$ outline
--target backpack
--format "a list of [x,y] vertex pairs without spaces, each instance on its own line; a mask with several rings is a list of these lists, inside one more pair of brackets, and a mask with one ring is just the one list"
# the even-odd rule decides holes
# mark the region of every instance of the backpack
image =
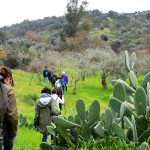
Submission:
[[49,75],[49,71],[48,70],[44,70],[44,77],[47,77]]
[[51,83],[54,85],[57,79],[57,76],[56,75],[52,75],[50,79]]

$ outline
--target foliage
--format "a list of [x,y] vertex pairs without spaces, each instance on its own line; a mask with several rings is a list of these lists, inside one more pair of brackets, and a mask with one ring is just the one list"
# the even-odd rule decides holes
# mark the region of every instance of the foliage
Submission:
[[5,32],[1,31],[0,32],[0,44],[2,44],[7,40],[7,36]]
[[75,35],[79,29],[79,23],[81,19],[82,18],[84,13],[85,13],[85,9],[87,4],[86,0],[82,1],[82,3],[79,7],[78,4],[79,6],[79,0],[69,0],[67,4],[67,8],[66,6],[67,11],[65,15],[66,23],[63,28],[64,32],[67,36],[71,37],[75,36]]
[[[118,114],[116,117],[118,116],[121,124],[122,129],[120,131],[125,134],[124,129],[128,130],[127,131],[125,138],[127,142],[132,141],[141,143],[148,140],[149,136],[149,108],[149,91],[150,73],[147,73],[147,74],[142,82],[141,86],[137,83],[137,78],[133,70],[134,65],[136,58],[135,52],[129,57],[127,50],[125,53],[125,64],[127,69],[129,73],[130,87],[126,82],[119,80],[113,81],[114,87],[113,93],[109,101],[110,108]],[[121,90],[120,92],[118,91]]]

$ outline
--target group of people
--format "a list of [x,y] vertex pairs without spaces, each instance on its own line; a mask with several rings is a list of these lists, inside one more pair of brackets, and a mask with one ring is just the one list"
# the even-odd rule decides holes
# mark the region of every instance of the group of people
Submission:
[[54,74],[52,74],[50,70],[49,70],[47,66],[45,66],[45,69],[43,71],[43,75],[45,82],[46,82],[50,83],[51,81],[52,86],[56,85],[57,83],[59,87],[60,85],[63,91],[66,90],[67,91],[68,78],[67,74],[63,71],[60,77],[58,77]]
[[[16,137],[18,125],[18,114],[17,109],[16,98],[14,93],[12,89],[12,87],[14,84],[11,70],[7,67],[0,67],[0,150],[4,149],[5,150],[12,150],[13,148],[13,143]],[[63,72],[60,78],[55,75],[51,75],[49,71],[49,74],[48,78],[43,77],[45,78],[43,79],[50,81],[52,84],[52,89],[45,87],[41,90],[41,94],[39,99],[37,101],[35,107],[34,127],[40,131],[43,135],[42,140],[42,142],[46,142],[47,140],[48,133],[46,127],[52,124],[52,116],[55,115],[57,116],[61,114],[62,108],[63,103],[64,105],[64,90],[68,91],[67,90],[68,76]],[[51,140],[53,140],[53,138],[51,135]],[[48,74],[43,72],[43,76],[44,74]]]
[[[57,116],[61,114],[62,108],[63,103],[64,105],[64,90],[66,90],[67,92],[68,77],[65,73],[64,71],[61,76],[62,77],[57,77],[56,75],[52,75],[46,66],[43,72],[43,74],[44,80],[47,82],[51,82],[52,86],[52,91],[51,89],[46,87],[41,90],[41,95],[39,99],[36,103],[35,110],[34,127],[39,130],[42,134],[43,135],[42,140],[42,142],[46,142],[48,134],[47,129],[46,127],[51,125],[53,115]],[[51,144],[53,141],[53,136],[51,136]]]
[[17,131],[18,123],[18,115],[16,101],[15,95],[11,88],[14,84],[12,76],[12,73],[10,69],[6,67],[0,67],[0,150],[2,150],[2,147],[4,147],[4,150],[12,150],[13,148],[13,142],[15,139]]

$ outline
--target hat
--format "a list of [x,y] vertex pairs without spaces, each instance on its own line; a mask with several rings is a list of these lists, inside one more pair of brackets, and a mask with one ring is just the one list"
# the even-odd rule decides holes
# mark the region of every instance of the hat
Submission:
[[62,74],[65,74],[65,71],[63,71]]

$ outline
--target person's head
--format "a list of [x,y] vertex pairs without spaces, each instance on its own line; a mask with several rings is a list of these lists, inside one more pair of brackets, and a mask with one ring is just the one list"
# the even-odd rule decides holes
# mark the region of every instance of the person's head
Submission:
[[65,74],[65,71],[63,71],[62,74]]
[[57,94],[57,88],[58,87],[54,86],[51,92],[53,94]]
[[3,82],[8,85],[13,86],[14,84],[12,76],[12,72],[11,72],[10,68],[6,67],[0,67],[0,74],[3,78]]
[[44,93],[51,94],[51,89],[46,87],[44,87],[41,91],[41,93]]

